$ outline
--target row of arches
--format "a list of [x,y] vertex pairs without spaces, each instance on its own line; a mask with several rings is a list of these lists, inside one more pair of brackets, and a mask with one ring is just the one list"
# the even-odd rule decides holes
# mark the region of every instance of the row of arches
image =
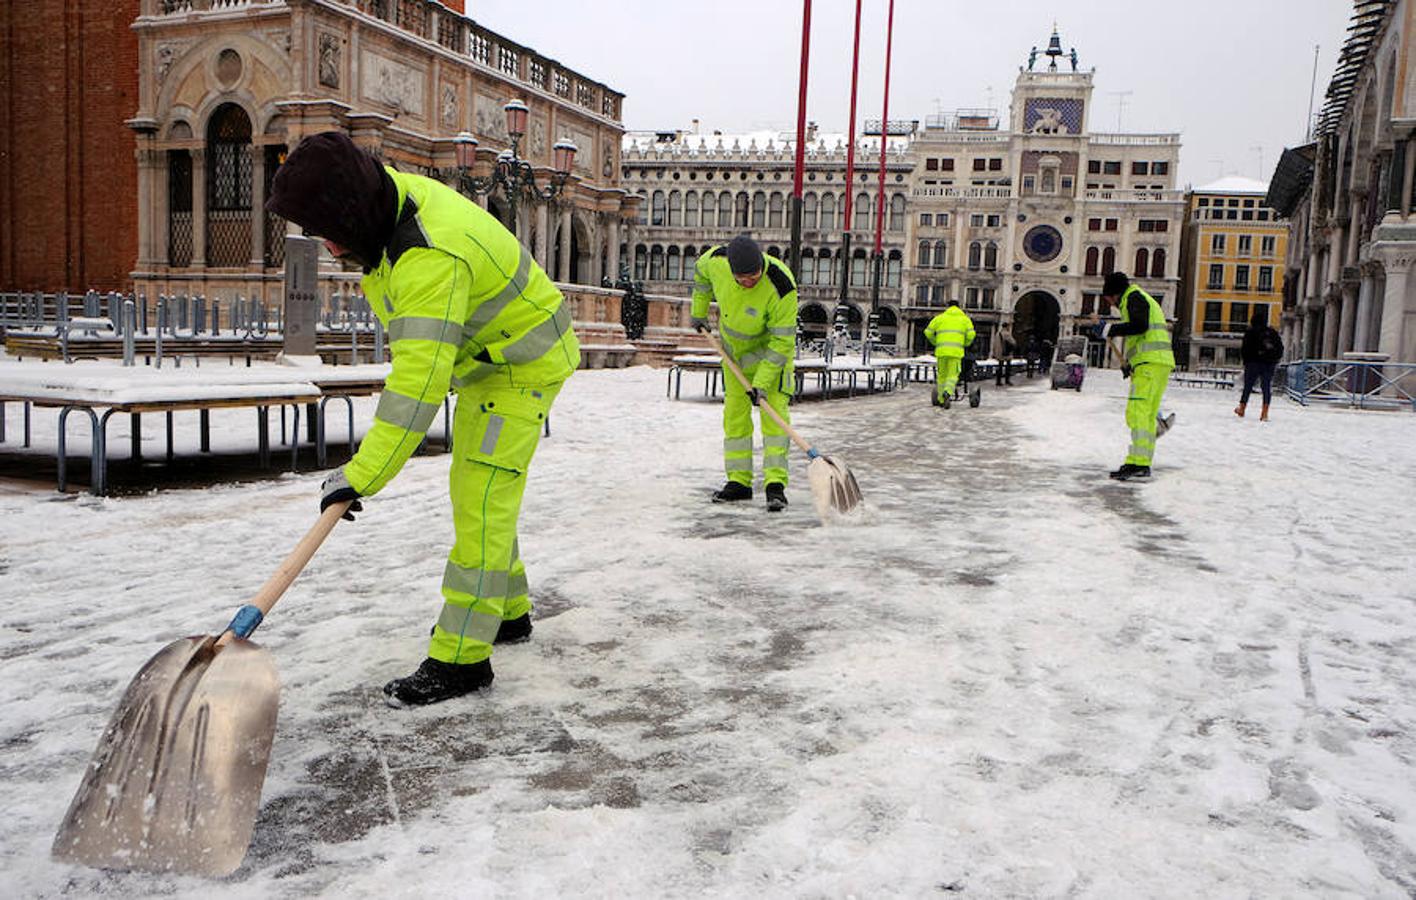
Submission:
[[[1131,274],[1137,278],[1166,278],[1167,255],[1164,248],[1150,248],[1142,247],[1137,249]],[[1109,246],[1102,248],[1092,246],[1087,248],[1084,261],[1084,275],[1107,275],[1116,270],[1116,247]]]
[[[824,338],[833,327],[832,314],[822,303],[812,301],[801,304],[798,311],[798,326],[803,338],[809,341]],[[840,308],[848,336],[853,340],[862,340],[867,315],[861,308],[851,303],[842,303]],[[897,312],[892,307],[882,306],[877,309],[877,322],[881,343],[891,345],[895,344],[899,321]]]
[[[643,281],[692,281],[700,249],[697,245],[648,245],[640,243],[633,247],[633,269],[635,279]],[[839,285],[842,276],[840,252],[827,248],[803,248],[798,283],[804,286],[824,286]],[[870,284],[870,255],[864,248],[857,248],[851,255],[848,278],[852,287],[864,287]],[[882,276],[882,287],[900,287],[904,255],[898,250],[890,250],[886,256]],[[769,245],[765,251],[770,255],[785,260],[783,248]]]
[[[780,191],[683,191],[674,190],[637,191],[646,201],[640,205],[639,224],[670,227],[783,228],[789,225],[790,195]],[[803,195],[802,226],[805,230],[838,230],[844,226],[844,195],[810,192]],[[860,192],[854,200],[851,229],[861,231],[873,230],[876,206],[870,193]],[[884,229],[894,232],[904,231],[907,200],[902,193],[890,195]]]

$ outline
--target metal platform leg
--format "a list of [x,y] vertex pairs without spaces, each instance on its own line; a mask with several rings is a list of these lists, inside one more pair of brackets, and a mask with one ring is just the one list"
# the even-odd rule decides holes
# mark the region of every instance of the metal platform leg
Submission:
[[258,455],[259,465],[263,468],[268,468],[270,463],[270,451],[268,430],[269,426],[269,406],[257,406],[258,426]]
[[[68,415],[75,410],[80,410],[87,414],[91,422],[91,467],[97,465],[93,462],[98,452],[99,419],[91,407],[84,406],[64,406],[59,413],[56,457],[57,471],[57,491],[64,492],[67,487],[66,442],[66,427]],[[100,492],[96,490],[98,474],[96,467],[91,477],[91,491],[96,494]]]
[[209,410],[203,409],[199,411],[200,431],[200,451],[204,453],[210,452],[210,427]]
[[134,463],[140,462],[142,457],[141,442],[141,414],[135,412],[130,414],[131,432],[130,438],[131,448],[131,458]]

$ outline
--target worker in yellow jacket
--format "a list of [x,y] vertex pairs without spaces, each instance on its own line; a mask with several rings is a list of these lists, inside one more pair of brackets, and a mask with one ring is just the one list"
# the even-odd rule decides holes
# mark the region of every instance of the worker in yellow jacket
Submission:
[[936,358],[936,392],[933,405],[941,405],[947,409],[951,403],[961,369],[966,347],[972,343],[976,335],[974,326],[970,318],[958,305],[957,300],[951,299],[945,311],[934,317],[926,327],[925,336],[933,345]]
[[[691,310],[692,322],[696,329],[709,331],[708,315],[710,302],[717,301],[723,348],[740,367],[753,386],[750,393],[724,368],[724,462],[727,480],[723,488],[713,494],[713,502],[735,502],[751,499],[753,479],[753,432],[752,411],[762,396],[784,421],[790,422],[789,401],[795,388],[794,363],[797,316],[796,281],[783,261],[764,254],[755,240],[743,234],[724,246],[709,247],[697,260]],[[785,491],[788,480],[788,437],[771,416],[759,410],[763,443],[764,487],[767,511],[776,512],[788,506]]]
[[422,441],[451,387],[457,393],[450,489],[455,537],[442,580],[443,605],[432,630],[427,657],[412,675],[392,680],[383,688],[392,705],[422,705],[482,689],[494,679],[490,661],[493,644],[526,640],[531,632],[528,583],[517,540],[517,525],[528,469],[552,403],[566,378],[579,367],[579,346],[562,295],[513,234],[487,212],[439,181],[386,168],[340,132],[326,132],[304,138],[275,174],[268,209],[323,239],[331,255],[363,270],[362,290],[389,336],[393,362],[368,432],[351,460],[321,484],[321,511],[333,503],[352,502],[347,519],[394,477]]

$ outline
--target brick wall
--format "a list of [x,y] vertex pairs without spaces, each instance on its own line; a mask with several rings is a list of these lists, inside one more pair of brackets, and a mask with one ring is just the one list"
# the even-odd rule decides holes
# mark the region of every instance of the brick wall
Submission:
[[134,133],[123,124],[137,109],[137,39],[130,27],[138,12],[139,0],[113,0],[100,4],[83,4],[67,0],[34,0],[0,4],[0,120],[10,125],[0,131],[0,289],[48,290],[125,289],[137,256],[137,182]]

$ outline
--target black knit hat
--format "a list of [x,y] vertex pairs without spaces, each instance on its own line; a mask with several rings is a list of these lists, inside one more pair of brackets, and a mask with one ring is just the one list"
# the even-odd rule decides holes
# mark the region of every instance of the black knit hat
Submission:
[[329,240],[347,249],[367,270],[379,265],[395,224],[398,190],[377,159],[356,145],[344,132],[324,132],[304,137],[276,172],[266,209],[302,227],[307,233]]
[[736,237],[726,245],[726,255],[732,272],[736,275],[755,275],[763,272],[764,258],[761,249],[757,242],[745,234]]
[[1113,271],[1105,276],[1102,292],[1102,296],[1118,297],[1125,293],[1130,284],[1128,277],[1121,271]]

